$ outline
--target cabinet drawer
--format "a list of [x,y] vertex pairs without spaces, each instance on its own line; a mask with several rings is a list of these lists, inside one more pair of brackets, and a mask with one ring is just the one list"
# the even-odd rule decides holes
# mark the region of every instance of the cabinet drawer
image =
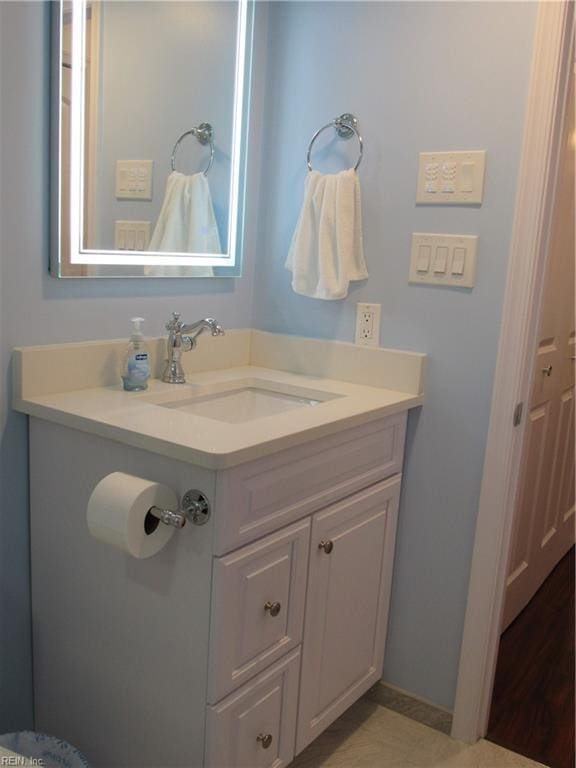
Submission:
[[290,763],[294,755],[300,653],[298,649],[284,659],[218,704],[207,708],[205,768],[282,768]]
[[401,471],[405,436],[406,411],[283,451],[268,457],[219,472],[217,477],[216,506],[219,512],[215,519],[215,554],[220,555],[271,532],[353,493]]
[[213,561],[213,589],[208,696],[208,703],[214,703],[298,645],[301,641],[308,562],[310,520],[306,519],[248,546]]

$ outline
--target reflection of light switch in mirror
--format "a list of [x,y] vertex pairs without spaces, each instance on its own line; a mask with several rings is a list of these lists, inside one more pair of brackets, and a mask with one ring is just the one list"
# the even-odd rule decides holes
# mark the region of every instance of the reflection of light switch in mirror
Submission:
[[138,221],[118,220],[115,224],[115,250],[142,251],[147,250],[150,239],[150,221]]
[[119,199],[125,199],[152,200],[152,184],[153,164],[153,160],[118,160],[116,164],[116,185],[115,196]]

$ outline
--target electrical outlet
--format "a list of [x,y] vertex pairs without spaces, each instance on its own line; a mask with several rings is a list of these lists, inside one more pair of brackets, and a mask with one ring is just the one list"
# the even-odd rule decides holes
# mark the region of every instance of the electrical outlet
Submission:
[[358,303],[357,308],[356,329],[355,340],[356,344],[379,347],[380,329],[381,304]]

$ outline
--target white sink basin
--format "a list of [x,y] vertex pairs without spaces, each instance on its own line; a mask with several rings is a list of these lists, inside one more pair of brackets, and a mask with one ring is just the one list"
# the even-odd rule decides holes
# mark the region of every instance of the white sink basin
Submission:
[[341,396],[336,394],[323,392],[293,385],[282,384],[270,381],[252,379],[230,382],[221,382],[208,387],[198,387],[192,395],[188,389],[181,398],[161,401],[154,399],[155,404],[168,408],[180,410],[184,412],[229,423],[243,423],[297,409],[317,406],[325,402]]

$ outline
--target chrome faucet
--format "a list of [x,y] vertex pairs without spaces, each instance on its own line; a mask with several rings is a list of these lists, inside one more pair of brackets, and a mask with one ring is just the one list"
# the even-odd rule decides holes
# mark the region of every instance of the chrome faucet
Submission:
[[212,336],[224,336],[224,330],[214,318],[206,318],[190,324],[185,324],[180,321],[180,313],[173,312],[171,321],[166,324],[166,328],[169,332],[167,344],[167,355],[166,364],[162,377],[163,382],[174,384],[182,384],[186,382],[183,368],[180,360],[182,352],[189,351],[195,348],[198,338],[205,330],[209,330]]

